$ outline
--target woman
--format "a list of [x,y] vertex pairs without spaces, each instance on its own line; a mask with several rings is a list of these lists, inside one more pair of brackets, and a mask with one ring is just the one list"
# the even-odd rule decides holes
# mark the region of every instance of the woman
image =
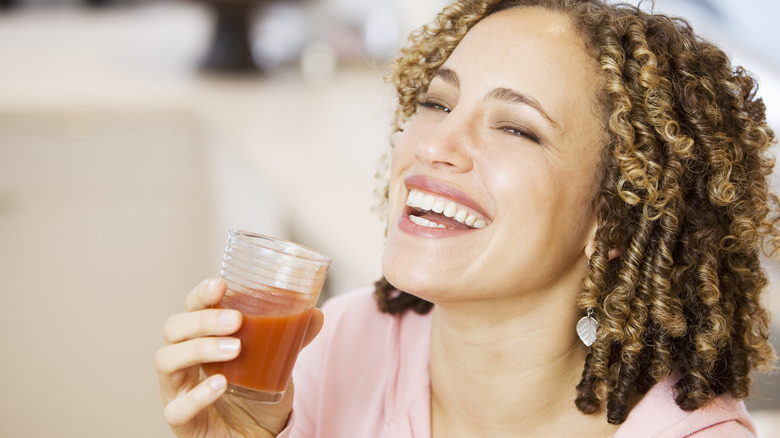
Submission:
[[[686,23],[597,0],[461,1],[447,7],[435,22],[416,33],[391,66],[399,98],[387,200],[388,227],[382,278],[372,295],[364,291],[338,297],[326,306],[326,323],[316,342],[301,353],[294,378],[298,389],[292,414],[293,387],[280,405],[253,405],[225,395],[222,375],[198,383],[197,364],[234,358],[240,348],[230,336],[240,325],[240,314],[207,308],[225,293],[222,281],[204,282],[189,294],[185,306],[189,312],[171,317],[165,327],[166,343],[156,358],[166,418],[179,436],[435,436],[535,436],[695,437],[751,436],[753,428],[741,402],[748,394],[750,369],[771,369],[775,356],[768,342],[768,316],[759,299],[767,280],[757,261],[761,248],[777,248],[776,199],[766,184],[773,162],[766,152],[774,140],[753,80],[718,49],[696,37]],[[308,344],[323,324],[319,313],[310,326]]]

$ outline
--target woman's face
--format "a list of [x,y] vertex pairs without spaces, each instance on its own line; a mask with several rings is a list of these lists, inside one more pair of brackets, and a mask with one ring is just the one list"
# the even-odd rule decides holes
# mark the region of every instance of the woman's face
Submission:
[[570,295],[583,276],[587,265],[583,250],[595,231],[596,224],[592,201],[595,192],[603,124],[598,115],[596,97],[602,81],[598,66],[585,50],[584,44],[565,16],[539,8],[517,8],[490,15],[471,29],[433,79],[420,111],[410,121],[398,141],[392,156],[388,234],[383,260],[384,275],[396,287],[436,303],[445,300],[502,297],[567,288]]

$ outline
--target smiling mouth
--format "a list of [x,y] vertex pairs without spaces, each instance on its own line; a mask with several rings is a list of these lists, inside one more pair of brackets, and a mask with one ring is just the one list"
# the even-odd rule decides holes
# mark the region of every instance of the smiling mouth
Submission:
[[408,207],[407,213],[410,220],[420,226],[432,228],[442,228],[466,230],[481,229],[488,225],[487,219],[479,213],[452,200],[426,193],[412,188],[408,195],[406,203]]

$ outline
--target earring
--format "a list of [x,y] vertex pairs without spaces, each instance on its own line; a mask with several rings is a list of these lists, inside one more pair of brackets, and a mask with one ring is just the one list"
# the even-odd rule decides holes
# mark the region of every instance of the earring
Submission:
[[587,315],[581,318],[576,325],[576,330],[579,337],[584,344],[589,348],[595,341],[598,327],[598,323],[592,316],[593,312],[593,308],[590,308]]

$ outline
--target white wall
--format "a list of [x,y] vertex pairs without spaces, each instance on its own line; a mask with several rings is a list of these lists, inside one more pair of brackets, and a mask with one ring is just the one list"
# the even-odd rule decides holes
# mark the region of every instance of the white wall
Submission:
[[208,20],[194,2],[161,4],[84,14],[73,10],[26,10],[0,16],[0,279],[0,347],[4,359],[0,365],[0,437],[171,437],[162,419],[152,355],[161,345],[161,326],[168,316],[181,310],[184,296],[201,278],[216,275],[227,230],[236,227],[298,240],[334,257],[327,292],[341,291],[370,283],[378,277],[383,225],[371,211],[376,165],[386,145],[389,123],[388,96],[379,71],[349,67],[325,87],[306,84],[295,69],[280,71],[270,77],[227,79],[198,73],[196,67],[208,34]]

